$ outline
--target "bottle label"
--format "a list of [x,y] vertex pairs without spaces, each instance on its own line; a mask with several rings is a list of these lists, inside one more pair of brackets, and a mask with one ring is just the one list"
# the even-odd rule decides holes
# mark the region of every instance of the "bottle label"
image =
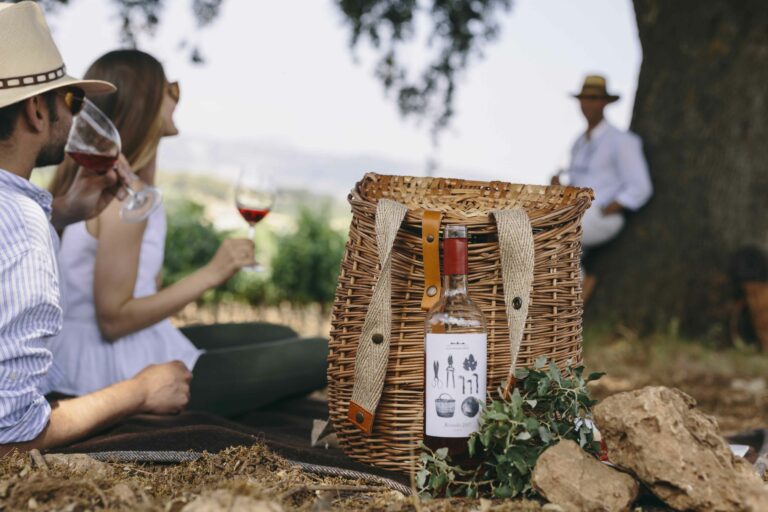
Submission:
[[426,368],[425,433],[429,436],[451,438],[464,438],[477,431],[480,412],[486,402],[487,338],[486,333],[458,334],[445,334],[427,333],[425,342]]

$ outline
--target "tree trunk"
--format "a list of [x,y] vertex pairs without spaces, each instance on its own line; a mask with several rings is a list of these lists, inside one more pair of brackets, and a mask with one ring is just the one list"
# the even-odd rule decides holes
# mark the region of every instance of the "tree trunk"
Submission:
[[655,189],[654,197],[640,212],[630,215],[622,235],[594,255],[593,268],[599,280],[587,313],[589,322],[622,323],[641,332],[679,325],[683,334],[714,337],[723,331],[734,290],[728,268],[734,252],[748,244],[768,246],[768,4],[763,0],[634,0],[643,57],[631,129],[642,137]]

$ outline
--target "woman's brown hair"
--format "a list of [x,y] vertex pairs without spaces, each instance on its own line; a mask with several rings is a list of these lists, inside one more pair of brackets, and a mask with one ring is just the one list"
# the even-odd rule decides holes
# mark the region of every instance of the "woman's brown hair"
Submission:
[[[161,108],[167,85],[166,77],[162,66],[159,61],[147,53],[136,50],[129,49],[109,52],[94,62],[85,74],[84,78],[105,80],[114,84],[117,88],[117,92],[107,95],[96,97],[90,100],[111,119],[120,133],[122,144],[122,152],[126,157],[134,171],[140,170],[153,158],[156,152],[162,130]],[[49,188],[54,197],[64,194],[73,182],[78,165],[68,157],[57,169]]]

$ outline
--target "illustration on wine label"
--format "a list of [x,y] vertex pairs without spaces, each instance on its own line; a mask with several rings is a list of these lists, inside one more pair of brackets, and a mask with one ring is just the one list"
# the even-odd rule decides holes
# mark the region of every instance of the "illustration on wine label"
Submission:
[[[478,429],[479,411],[486,398],[486,371],[485,350],[487,335],[483,333],[468,333],[446,334],[428,333],[426,343],[427,360],[432,361],[435,378],[432,386],[427,387],[426,403],[435,405],[426,409],[426,427],[425,432],[427,436],[455,438],[466,437]],[[435,384],[438,380],[439,368],[438,361],[449,361],[464,361],[459,376],[460,385],[452,395],[444,392]],[[462,414],[457,416],[455,412],[457,402]],[[446,378],[443,388],[449,387],[450,377]]]

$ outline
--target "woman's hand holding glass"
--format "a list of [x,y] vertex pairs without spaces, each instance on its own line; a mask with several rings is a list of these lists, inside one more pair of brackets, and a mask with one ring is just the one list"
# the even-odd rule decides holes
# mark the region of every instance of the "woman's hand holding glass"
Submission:
[[253,267],[256,263],[254,257],[255,246],[253,241],[249,239],[228,239],[223,241],[216,253],[206,268],[211,277],[212,286],[217,286],[223,283],[229,279],[240,270],[245,267]]

